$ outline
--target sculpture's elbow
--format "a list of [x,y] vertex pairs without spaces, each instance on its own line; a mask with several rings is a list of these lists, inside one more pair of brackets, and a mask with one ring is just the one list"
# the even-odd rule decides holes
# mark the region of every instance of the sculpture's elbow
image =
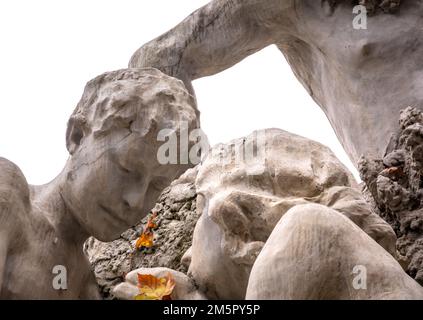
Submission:
[[180,48],[172,41],[173,37],[168,37],[166,34],[145,44],[136,51],[131,58],[129,64],[129,68],[155,68],[168,75],[173,77],[180,78],[183,73],[182,68],[182,48]]
[[151,42],[145,44],[138,49],[137,50],[132,56],[129,63],[129,68],[141,68],[149,66],[151,67],[151,64],[153,64],[153,62],[150,56],[151,56],[151,52],[152,50],[148,47]]

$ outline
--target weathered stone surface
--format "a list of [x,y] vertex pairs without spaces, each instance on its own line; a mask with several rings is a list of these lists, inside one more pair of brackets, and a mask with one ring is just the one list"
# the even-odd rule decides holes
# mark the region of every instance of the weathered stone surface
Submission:
[[[334,300],[343,299],[423,299],[423,288],[403,271],[399,263],[364,232],[343,215],[336,211],[320,205],[308,204],[294,207],[285,214],[276,226],[254,264],[249,281],[246,299],[313,299]],[[360,281],[356,281],[360,275]]]
[[[422,74],[423,39],[420,35],[423,27],[423,1],[369,0],[352,1],[342,0],[319,1],[313,0],[293,1],[289,0],[214,0],[190,15],[174,28],[143,46],[131,57],[130,66],[153,66],[168,74],[183,80],[192,91],[191,81],[223,71],[265,47],[274,44],[282,51],[298,79],[325,113],[344,148],[355,165],[362,155],[382,157],[384,148],[396,124],[399,111],[408,105],[423,106],[423,83]],[[363,3],[371,11],[377,7],[387,11],[397,11],[395,14],[377,14],[368,19],[367,29],[353,29],[353,21],[355,17],[352,11],[353,4]],[[281,108],[291,107],[281,104]]]
[[139,224],[125,232],[118,240],[108,243],[101,242],[92,238],[87,241],[84,249],[91,263],[102,292],[103,296],[107,298],[113,298],[112,290],[114,286],[122,282],[126,273],[138,268],[145,268],[164,267],[187,273],[187,268],[180,260],[191,245],[193,231],[199,216],[196,211],[196,195],[194,183],[197,172],[196,168],[189,170],[164,190],[154,208],[157,213],[157,223],[158,227],[154,232],[154,247],[137,251],[134,245],[137,238],[142,234],[146,221],[146,217]]
[[404,256],[406,268],[409,274],[423,285],[423,151],[423,113],[415,108],[409,107],[401,112],[398,131],[392,136],[383,158],[375,159],[362,158],[359,164],[361,176],[366,185],[364,192],[369,193],[368,197],[373,201],[373,206],[380,216],[390,223],[398,236],[397,246],[400,253]]
[[[358,189],[352,176],[327,147],[315,142],[278,129],[268,129],[256,132],[245,138],[235,140],[227,144],[215,146],[200,167],[195,184],[198,195],[197,200],[197,208],[202,214],[195,228],[192,245],[187,261],[191,261],[188,274],[192,277],[209,299],[244,299],[251,269],[272,231],[282,216],[293,207],[315,203],[343,214],[374,239],[391,254],[395,255],[395,235],[391,227],[371,210]],[[253,157],[238,157],[245,150],[255,150]],[[309,241],[308,245],[319,247],[319,243]]]
[[380,10],[386,13],[393,13],[398,11],[402,0],[356,0],[352,1],[348,0],[349,1],[341,0],[322,0],[328,2],[330,6],[334,9],[338,4],[347,2],[352,3],[356,5],[362,5],[366,7],[368,13],[373,14]]
[[[82,249],[85,241],[91,236],[106,241],[116,240],[120,234],[146,216],[160,194],[174,179],[189,168],[192,164],[176,165],[162,165],[157,158],[158,150],[162,143],[156,139],[161,129],[168,129],[180,135],[182,125],[192,130],[199,127],[198,113],[193,97],[189,94],[181,81],[166,75],[155,69],[143,69],[126,69],[106,73],[89,82],[77,107],[69,120],[66,141],[70,156],[62,172],[51,182],[42,186],[29,186],[20,170],[9,161],[0,158],[0,299],[92,299],[99,298],[97,283]],[[53,284],[54,274],[64,276],[66,270],[66,287]],[[126,252],[128,248],[117,248],[115,253]]]

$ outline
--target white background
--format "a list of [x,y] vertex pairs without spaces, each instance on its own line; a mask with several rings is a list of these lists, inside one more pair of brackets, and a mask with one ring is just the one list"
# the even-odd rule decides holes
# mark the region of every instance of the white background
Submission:
[[[16,163],[22,170],[31,184],[46,184],[61,171],[68,156],[65,144],[65,134],[67,121],[77,103],[88,80],[104,72],[126,67],[133,52],[144,43],[167,31],[209,0],[74,0],[70,1],[44,0],[12,0],[0,2],[0,155]],[[282,54],[272,46],[246,59],[235,67],[212,77],[196,80],[194,84],[202,116],[202,126],[212,143],[223,142],[246,135],[257,129],[276,127],[316,140],[330,147],[340,159],[357,177],[357,173],[339,143],[325,115],[315,104],[293,75]]]

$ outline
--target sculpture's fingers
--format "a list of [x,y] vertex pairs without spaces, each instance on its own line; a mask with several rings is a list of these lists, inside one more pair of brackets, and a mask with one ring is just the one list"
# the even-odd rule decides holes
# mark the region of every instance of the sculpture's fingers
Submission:
[[138,295],[139,291],[137,286],[131,285],[133,284],[126,282],[122,282],[124,283],[121,283],[115,287],[114,286],[113,292],[112,292],[115,297],[121,300],[134,300],[136,295]]
[[125,282],[132,285],[137,286],[138,282],[138,274],[140,273],[144,273],[140,270],[142,269],[137,269],[128,273],[125,278]]

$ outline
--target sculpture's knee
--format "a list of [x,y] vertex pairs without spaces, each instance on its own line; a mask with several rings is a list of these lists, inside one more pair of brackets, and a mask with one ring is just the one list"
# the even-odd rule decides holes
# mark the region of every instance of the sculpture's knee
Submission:
[[[308,203],[310,204],[298,205],[292,208],[285,214],[283,218],[286,222],[284,223],[293,223],[295,224],[312,220],[318,220],[325,223],[320,226],[323,227],[328,227],[336,222],[339,214],[338,212],[323,205],[314,203]],[[284,221],[281,219],[280,224]]]
[[[256,261],[251,272],[246,297],[248,299],[355,299],[388,298],[398,299],[405,298],[420,298],[423,293],[421,289],[402,269],[392,256],[349,219],[336,211],[321,205],[308,204],[294,207],[283,216],[273,231]],[[359,267],[365,272],[361,284],[357,285],[355,270]],[[384,279],[392,279],[388,283]]]
[[339,265],[345,262],[340,257],[343,253],[342,245],[337,247],[342,241],[343,225],[347,225],[350,229],[356,227],[353,223],[336,211],[319,204],[308,204],[297,206],[289,210],[281,219],[273,231],[256,261],[251,272],[246,299],[330,299],[339,297],[336,279],[345,267]]

